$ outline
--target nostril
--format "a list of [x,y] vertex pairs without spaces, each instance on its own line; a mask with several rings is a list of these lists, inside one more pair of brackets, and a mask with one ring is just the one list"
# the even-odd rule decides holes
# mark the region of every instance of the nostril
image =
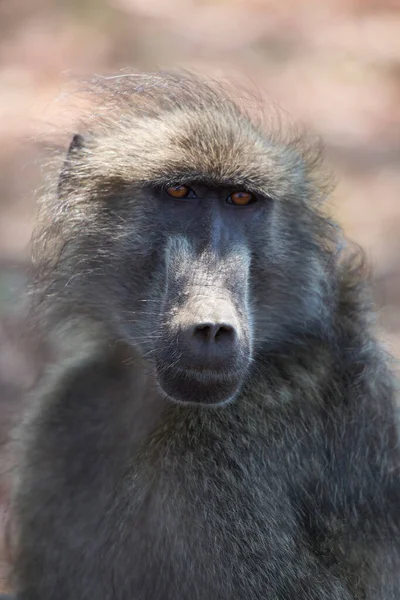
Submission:
[[221,325],[217,330],[214,335],[214,339],[217,341],[233,341],[233,340],[235,336],[235,332],[232,326],[226,325]]
[[204,323],[206,324],[201,324],[195,327],[193,333],[194,337],[205,342],[217,342],[221,343],[226,342],[232,342],[235,337],[235,331],[233,327],[229,325],[223,324],[214,324]]
[[203,325],[199,325],[194,328],[193,335],[198,339],[200,339],[206,342],[212,341],[213,336],[212,331],[212,325],[205,324]]

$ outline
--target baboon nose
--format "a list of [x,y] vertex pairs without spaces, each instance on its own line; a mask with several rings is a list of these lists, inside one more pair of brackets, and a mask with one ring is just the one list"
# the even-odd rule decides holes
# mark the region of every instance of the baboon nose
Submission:
[[196,343],[202,343],[209,344],[216,343],[224,345],[234,343],[236,335],[233,326],[226,324],[203,323],[194,327],[192,335],[196,339]]
[[186,345],[190,359],[194,362],[193,366],[197,366],[209,368],[220,368],[232,359],[236,355],[237,347],[237,331],[233,325],[226,323],[203,322],[192,326],[186,329],[184,333],[184,344]]

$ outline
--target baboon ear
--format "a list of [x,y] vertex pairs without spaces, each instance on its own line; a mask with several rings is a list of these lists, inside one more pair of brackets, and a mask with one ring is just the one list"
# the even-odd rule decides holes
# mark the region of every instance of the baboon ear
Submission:
[[67,152],[67,157],[71,155],[72,152],[82,149],[84,146],[84,139],[82,135],[80,134],[74,134]]
[[79,134],[75,134],[72,139],[69,146],[62,168],[60,172],[58,184],[58,196],[62,195],[73,172],[73,163],[74,159],[81,151],[84,147],[84,140],[83,136]]

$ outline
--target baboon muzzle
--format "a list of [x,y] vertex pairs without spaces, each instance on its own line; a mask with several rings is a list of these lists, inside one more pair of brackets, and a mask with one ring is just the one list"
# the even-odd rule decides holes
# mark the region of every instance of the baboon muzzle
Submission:
[[161,340],[156,352],[156,361],[158,381],[164,392],[174,400],[187,403],[216,404],[228,401],[238,393],[248,366],[251,352],[249,323],[247,303],[248,267],[247,255],[244,259],[234,254],[228,254],[223,260],[211,252],[205,252],[195,257],[188,244],[177,246],[167,256],[167,277],[161,328]]

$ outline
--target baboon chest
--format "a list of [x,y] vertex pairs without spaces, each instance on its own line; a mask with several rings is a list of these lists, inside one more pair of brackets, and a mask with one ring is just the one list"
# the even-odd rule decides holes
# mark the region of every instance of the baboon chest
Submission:
[[125,526],[123,531],[109,530],[117,554],[124,557],[130,572],[135,573],[130,584],[134,589],[153,590],[156,598],[158,584],[164,598],[234,598],[244,594],[249,580],[254,578],[254,597],[269,589],[271,594],[282,578],[281,561],[289,565],[296,561],[296,547],[297,527],[282,476],[270,467],[263,456],[264,451],[260,442],[243,441],[235,446],[210,439],[188,447],[180,444],[160,446],[156,454],[134,467],[118,491],[118,501],[113,505],[114,519],[124,513]]

